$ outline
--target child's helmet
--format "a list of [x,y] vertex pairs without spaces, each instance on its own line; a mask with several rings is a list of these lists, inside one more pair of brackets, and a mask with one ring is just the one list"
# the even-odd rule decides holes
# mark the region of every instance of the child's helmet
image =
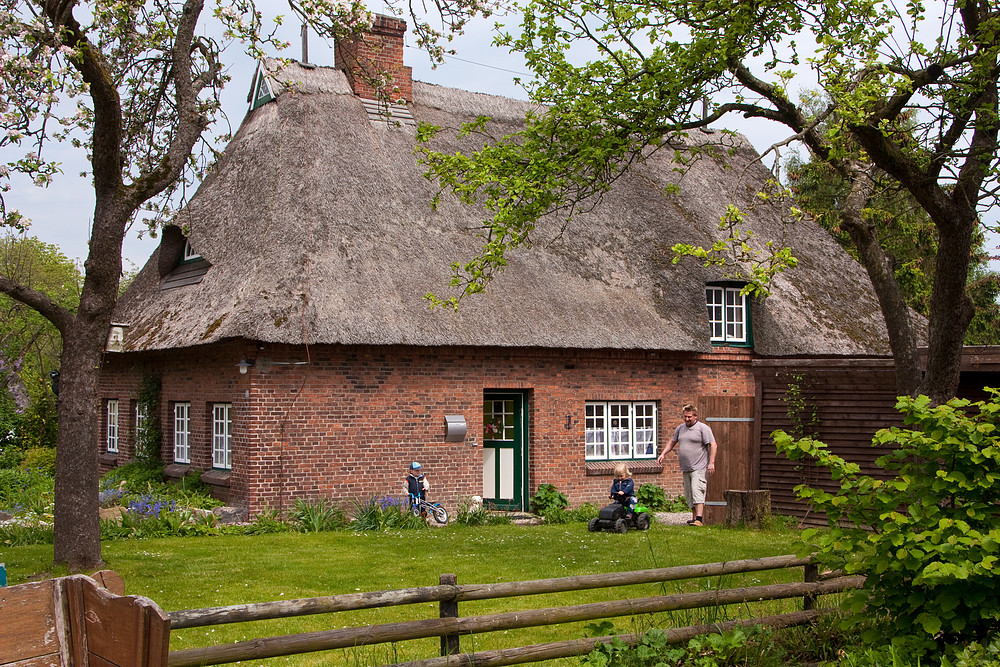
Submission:
[[410,470],[420,470],[422,466],[419,462],[418,462],[413,461],[410,465]]

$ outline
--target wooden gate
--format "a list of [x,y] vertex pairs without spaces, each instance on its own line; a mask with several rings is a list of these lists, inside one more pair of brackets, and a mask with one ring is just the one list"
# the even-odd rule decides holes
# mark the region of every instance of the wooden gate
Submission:
[[9,587],[0,589],[0,666],[61,667],[88,665],[92,667],[160,667],[167,665],[170,619],[153,601],[143,597],[119,595],[123,590],[122,579],[112,572],[106,570],[91,577],[78,575]]
[[750,490],[757,487],[757,474],[754,467],[753,445],[755,396],[713,396],[699,398],[699,418],[710,426],[718,444],[715,473],[709,476],[705,513],[706,523],[725,523],[726,513],[723,494],[725,490]]

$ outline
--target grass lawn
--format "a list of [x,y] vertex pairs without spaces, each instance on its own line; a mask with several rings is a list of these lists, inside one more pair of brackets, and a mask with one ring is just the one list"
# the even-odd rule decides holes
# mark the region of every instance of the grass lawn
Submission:
[[[445,527],[418,531],[357,533],[353,532],[293,533],[258,536],[121,540],[102,545],[106,566],[123,576],[127,594],[147,596],[165,611],[434,585],[441,573],[455,573],[460,584],[524,580],[713,562],[795,553],[796,531],[731,530],[721,527],[654,526],[648,532],[588,533],[584,523],[536,526]],[[171,635],[171,650],[224,643],[268,636],[438,616],[436,602],[402,607],[174,631]],[[461,616],[701,590],[801,580],[802,569],[662,584],[464,603],[458,608]],[[437,656],[437,639],[274,659],[274,665],[375,664]],[[517,646],[584,636],[580,626],[552,626],[461,638],[463,651]],[[6,562],[10,585],[66,572],[51,572],[51,545],[0,549],[0,561]],[[637,622],[665,627],[754,615],[760,611],[742,607],[670,614]],[[767,613],[800,610],[801,599],[769,603]],[[618,630],[634,630],[632,618],[614,619]]]

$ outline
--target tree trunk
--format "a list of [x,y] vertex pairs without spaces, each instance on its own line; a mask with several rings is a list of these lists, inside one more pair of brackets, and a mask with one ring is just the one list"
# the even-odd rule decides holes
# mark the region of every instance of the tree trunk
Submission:
[[61,361],[58,406],[59,423],[55,480],[54,545],[54,559],[56,564],[65,564],[73,571],[99,569],[102,565],[99,517],[99,474],[96,445],[100,431],[100,399],[98,390],[100,355],[93,352],[94,345],[80,332],[65,338]]
[[939,242],[929,316],[930,323],[927,370],[920,387],[920,393],[926,394],[936,403],[943,403],[956,395],[960,377],[962,351],[966,331],[975,311],[974,305],[966,290],[971,259],[971,245],[977,221],[974,210],[958,212],[951,226],[947,231],[940,225]]
[[894,360],[898,395],[915,395],[921,386],[923,375],[919,356],[917,339],[912,320],[912,312],[907,304],[896,280],[890,260],[879,243],[874,225],[867,223],[863,218],[863,210],[873,191],[873,185],[865,170],[856,169],[851,182],[851,189],[840,215],[842,227],[846,229],[868,274],[877,296],[887,329],[890,347]]
[[98,445],[102,422],[101,397],[99,391],[100,371],[113,309],[116,302],[122,267],[121,251],[127,222],[132,211],[127,202],[115,196],[99,197],[96,209],[79,308],[70,326],[64,328],[60,373],[59,416],[55,489],[54,559],[56,564],[65,564],[73,571],[98,569],[103,565],[100,542]]
[[726,527],[735,527],[750,526],[756,528],[762,527],[771,518],[771,499],[769,490],[725,490],[723,494],[726,502]]

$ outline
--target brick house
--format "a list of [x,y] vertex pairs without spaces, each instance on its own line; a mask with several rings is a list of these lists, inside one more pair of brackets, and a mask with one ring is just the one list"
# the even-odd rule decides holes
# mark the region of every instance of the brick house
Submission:
[[[788,225],[781,205],[753,201],[768,175],[745,139],[716,131],[676,140],[675,149],[720,145],[726,158],[703,155],[681,176],[667,150],[651,157],[573,219],[539,222],[531,247],[517,251],[487,292],[466,300],[458,311],[431,310],[423,295],[448,291],[451,263],[474,255],[483,211],[445,198],[436,209],[429,205],[435,191],[414,154],[416,122],[455,127],[485,114],[495,135],[517,131],[532,104],[412,81],[402,62],[404,22],[380,16],[371,31],[378,37],[337,48],[336,67],[266,62],[254,78],[252,107],[214,172],[162,236],[161,244],[118,303],[100,388],[106,419],[98,451],[105,469],[132,459],[139,419],[157,419],[168,475],[199,471],[221,498],[254,512],[287,508],[298,497],[344,501],[400,492],[409,461],[419,460],[429,473],[432,497],[453,507],[463,497],[479,495],[502,508],[523,508],[540,483],[554,483],[574,503],[604,501],[615,461],[627,460],[638,483],[656,482],[672,496],[682,492],[676,456],[659,466],[654,459],[679,420],[680,405],[694,401],[720,441],[719,470],[710,483],[710,500],[721,500],[723,488],[757,488],[759,431],[755,360],[885,358],[888,352],[880,311],[863,269],[820,229],[808,221]],[[769,297],[752,301],[739,295],[740,283],[692,261],[672,265],[670,247],[677,241],[705,245],[720,237],[718,219],[730,201],[742,205],[757,239],[785,238],[800,266],[778,277]],[[395,72],[387,106],[350,69],[377,57]],[[136,410],[144,377],[159,381],[158,412],[144,417]],[[475,150],[471,139],[441,138],[437,150]]]

